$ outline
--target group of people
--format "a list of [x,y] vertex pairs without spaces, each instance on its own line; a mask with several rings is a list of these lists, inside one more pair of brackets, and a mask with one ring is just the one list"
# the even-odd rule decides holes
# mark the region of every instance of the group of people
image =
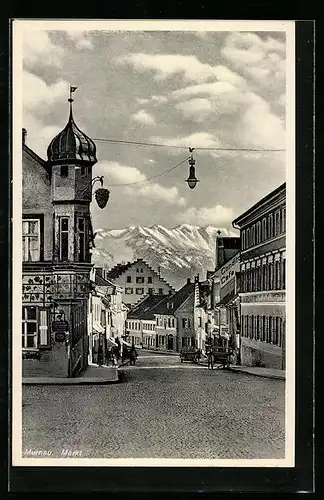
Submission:
[[129,359],[130,365],[134,365],[137,357],[137,353],[134,344],[130,347],[124,345],[123,352],[121,349],[121,342],[117,336],[114,340],[116,345],[105,349],[102,344],[99,345],[98,356],[98,365],[104,365],[102,364],[117,366],[121,360],[122,363]]

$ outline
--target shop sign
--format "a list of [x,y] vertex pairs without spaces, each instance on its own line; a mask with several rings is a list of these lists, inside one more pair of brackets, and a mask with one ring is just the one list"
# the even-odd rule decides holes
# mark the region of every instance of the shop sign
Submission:
[[239,271],[240,269],[240,254],[237,254],[227,263],[220,269],[220,286],[221,288],[231,279],[235,277],[235,273]]

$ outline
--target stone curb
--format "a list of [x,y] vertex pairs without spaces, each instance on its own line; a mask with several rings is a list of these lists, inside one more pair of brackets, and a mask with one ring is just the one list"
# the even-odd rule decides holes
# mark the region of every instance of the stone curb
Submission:
[[268,378],[272,379],[285,380],[286,378],[284,375],[276,374],[258,373],[242,369],[238,369],[230,367],[227,369],[229,370],[237,373],[251,375],[259,377]]
[[119,383],[122,382],[117,378],[112,380],[108,380],[97,378],[89,378],[61,380],[57,379],[33,378],[26,378],[22,380],[22,385],[103,385]]
[[123,381],[123,372],[118,370],[115,376],[110,378],[100,377],[77,377],[73,378],[43,377],[22,377],[22,385],[105,385],[110,384],[119,383]]

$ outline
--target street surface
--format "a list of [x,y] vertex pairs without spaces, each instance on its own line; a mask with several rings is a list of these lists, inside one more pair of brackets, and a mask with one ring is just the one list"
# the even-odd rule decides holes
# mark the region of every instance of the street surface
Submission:
[[139,357],[135,367],[125,366],[126,382],[119,384],[83,386],[23,386],[23,455],[32,457],[31,452],[48,451],[52,458],[60,458],[68,452],[83,458],[166,458],[235,459],[284,458],[285,422],[284,408],[285,392],[285,382],[222,370],[209,371],[206,367],[186,363],[180,364],[179,356],[148,353],[139,350]]

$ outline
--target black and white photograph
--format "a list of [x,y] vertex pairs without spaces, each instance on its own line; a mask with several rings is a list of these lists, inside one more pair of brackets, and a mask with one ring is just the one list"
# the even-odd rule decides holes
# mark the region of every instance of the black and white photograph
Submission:
[[38,466],[261,467],[294,467],[295,413],[295,253],[295,27],[293,21],[144,21],[18,20],[13,21],[13,291],[12,338],[13,394],[12,449],[13,465]]

